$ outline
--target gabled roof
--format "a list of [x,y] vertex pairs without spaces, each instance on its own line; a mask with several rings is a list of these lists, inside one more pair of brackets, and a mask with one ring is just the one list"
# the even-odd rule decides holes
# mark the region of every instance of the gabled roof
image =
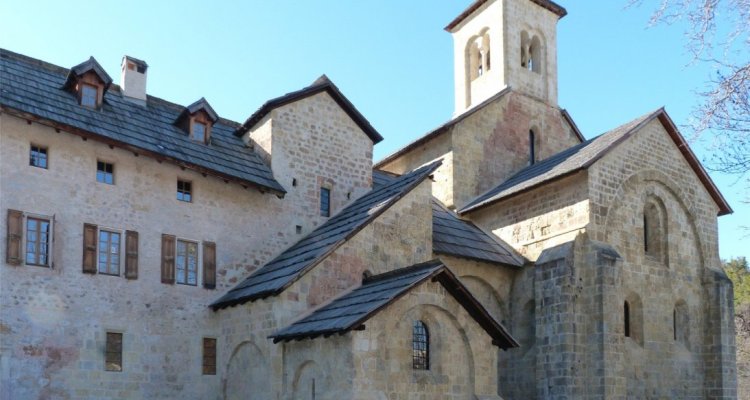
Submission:
[[363,324],[378,313],[421,284],[431,279],[440,283],[485,331],[492,339],[493,344],[505,350],[519,345],[501,324],[495,320],[446,266],[439,259],[366,278],[359,287],[337,298],[287,327],[270,336],[276,343],[280,341],[300,340],[306,338],[326,337],[335,334],[343,334],[352,330],[360,330],[365,328]]
[[[240,124],[222,118],[213,126],[211,144],[207,145],[190,140],[181,129],[173,124],[179,114],[184,110],[182,106],[149,96],[145,107],[128,101],[121,96],[119,87],[115,84],[104,96],[104,104],[97,110],[79,106],[76,97],[61,89],[70,70],[5,50],[0,48],[0,110],[87,138],[100,141],[142,155],[169,162],[232,182],[253,187],[282,196],[286,192],[274,178],[270,170],[257,153],[246,147],[244,142],[232,133]],[[97,68],[92,64],[81,68]]]
[[665,110],[661,108],[592,139],[563,151],[523,169],[498,186],[487,191],[470,202],[458,212],[462,214],[474,211],[499,201],[535,188],[545,183],[571,175],[579,171],[586,169],[636,132],[655,119],[659,119],[671,138],[718,206],[720,216],[731,213],[732,209],[723,197],[667,114]]
[[241,136],[261,120],[271,111],[276,108],[298,101],[307,97],[315,95],[321,92],[326,91],[334,100],[373,142],[375,145],[384,139],[372,126],[369,122],[341,92],[338,88],[326,75],[322,75],[309,86],[297,91],[291,92],[279,97],[270,100],[265,103],[245,121],[245,123],[234,133],[238,136]]
[[111,78],[92,55],[88,60],[71,68],[62,87],[66,89],[74,85],[78,77],[90,71],[96,74],[104,84],[104,90],[106,91],[113,81]]
[[215,310],[279,294],[381,214],[434,172],[440,166],[440,160],[397,178],[387,185],[376,188],[355,201],[333,217],[328,220],[314,231],[270,261],[212,304],[211,307]]
[[517,267],[522,267],[526,260],[509,245],[501,240],[484,232],[470,221],[462,220],[453,212],[447,209],[438,200],[434,199],[432,203],[433,215],[433,253],[442,254]]
[[[444,28],[446,31],[450,32],[465,19],[487,2],[489,0],[477,0],[472,4]],[[556,14],[561,18],[567,15],[567,11],[561,6],[549,0],[529,0],[540,6]]]
[[201,97],[200,99],[186,107],[186,109],[180,115],[178,119],[182,118],[187,114],[192,115],[201,110],[205,112],[214,124],[219,118],[217,114],[204,97]]

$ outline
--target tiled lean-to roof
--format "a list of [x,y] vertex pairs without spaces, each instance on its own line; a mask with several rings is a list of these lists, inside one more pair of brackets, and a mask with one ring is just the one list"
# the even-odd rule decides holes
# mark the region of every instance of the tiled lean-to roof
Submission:
[[374,276],[364,279],[362,285],[353,290],[338,297],[287,327],[270,336],[274,342],[296,340],[341,334],[354,330],[366,329],[364,323],[378,313],[421,284],[431,279],[440,283],[487,333],[492,339],[493,344],[503,349],[518,347],[518,344],[501,324],[497,322],[440,260],[434,260],[428,262]]
[[447,209],[438,200],[433,200],[432,208],[433,212],[433,253],[442,254],[518,267],[523,266],[526,260],[509,245],[498,238],[491,236],[469,221],[460,219],[455,213]]
[[79,105],[75,94],[62,89],[70,70],[0,48],[0,109],[6,112],[88,138],[96,140],[146,156],[152,157],[247,186],[255,187],[281,196],[286,192],[274,178],[270,169],[252,149],[246,147],[242,139],[233,135],[239,124],[222,118],[212,127],[210,144],[205,144],[191,140],[186,133],[173,123],[186,108],[149,95],[145,106],[133,103],[123,98],[117,85],[112,84],[106,92],[101,109],[93,109]]
[[730,214],[732,210],[685,141],[664,109],[661,108],[592,139],[563,151],[523,169],[502,183],[479,196],[457,212],[461,214],[471,212],[510,197],[538,187],[543,184],[572,174],[587,168],[629,137],[650,122],[657,119],[662,123],[670,137],[705,187],[719,208],[719,215]]
[[276,295],[293,283],[349,239],[428,177],[440,166],[439,160],[395,179],[387,185],[377,187],[358,199],[328,220],[314,231],[270,261],[211,305],[214,310]]

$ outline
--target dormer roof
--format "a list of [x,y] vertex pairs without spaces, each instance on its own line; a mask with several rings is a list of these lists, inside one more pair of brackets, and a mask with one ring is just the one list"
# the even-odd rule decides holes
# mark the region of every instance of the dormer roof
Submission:
[[187,115],[193,115],[200,111],[204,111],[210,119],[212,123],[216,123],[219,118],[217,114],[204,97],[201,97],[200,99],[193,103],[187,106],[178,118],[178,120],[183,118]]
[[70,69],[62,89],[68,89],[72,87],[81,76],[88,72],[94,72],[104,85],[105,93],[113,81],[111,78],[96,60],[93,56],[86,61],[75,66]]
[[334,100],[373,142],[375,145],[384,139],[372,126],[369,122],[341,92],[333,82],[324,74],[317,79],[309,86],[297,91],[291,92],[279,97],[270,100],[265,103],[254,113],[248,118],[245,122],[235,133],[237,136],[241,136],[256,124],[270,112],[274,109],[300,100],[324,91],[328,93]]

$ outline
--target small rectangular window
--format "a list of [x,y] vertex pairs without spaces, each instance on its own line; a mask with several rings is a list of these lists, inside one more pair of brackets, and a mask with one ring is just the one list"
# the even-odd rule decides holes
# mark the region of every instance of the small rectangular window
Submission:
[[177,180],[177,200],[188,202],[192,202],[192,186],[191,182],[181,180]]
[[198,262],[198,247],[197,243],[183,240],[177,240],[176,245],[176,270],[175,283],[196,286],[197,284]]
[[47,169],[47,149],[43,147],[39,146],[31,145],[30,154],[30,165],[41,168]]
[[99,230],[99,237],[98,262],[98,270],[100,274],[119,275],[120,265],[120,253],[121,233],[103,230]]
[[321,186],[320,193],[320,210],[321,216],[325,217],[329,217],[331,209],[330,206],[330,189]]
[[49,220],[35,217],[28,217],[26,221],[26,264],[30,265],[45,266],[49,266],[49,253],[50,231],[51,224]]
[[114,183],[113,168],[114,170],[113,164],[101,161],[97,161],[97,181],[103,183],[113,185]]
[[193,123],[192,132],[192,136],[193,140],[199,141],[205,143],[206,141],[206,124],[200,122],[194,121]]
[[122,355],[123,345],[122,341],[123,337],[123,333],[111,332],[106,332],[105,359],[105,370],[109,371],[122,372]]
[[83,106],[94,108],[97,107],[97,103],[98,91],[97,87],[92,85],[86,84],[82,84],[81,89],[81,97],[80,101]]
[[203,338],[203,346],[202,369],[204,375],[216,375],[216,346],[217,340],[214,338]]

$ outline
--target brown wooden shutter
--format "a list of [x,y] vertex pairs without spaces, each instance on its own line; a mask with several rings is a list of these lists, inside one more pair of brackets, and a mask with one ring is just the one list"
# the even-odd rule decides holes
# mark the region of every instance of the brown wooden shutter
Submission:
[[96,265],[97,239],[97,226],[95,225],[85,223],[83,233],[83,245],[82,268],[83,273],[95,274],[97,272]]
[[203,284],[206,289],[214,289],[216,285],[216,245],[212,242],[203,242]]
[[125,265],[125,278],[130,279],[137,279],[138,275],[138,232],[132,231],[126,231],[125,236],[125,248],[126,252]]
[[175,280],[175,235],[162,234],[162,254],[161,277],[162,283],[173,284]]
[[7,220],[7,236],[6,259],[6,263],[13,265],[20,265],[22,262],[22,248],[23,226],[23,213],[20,211],[8,209]]

